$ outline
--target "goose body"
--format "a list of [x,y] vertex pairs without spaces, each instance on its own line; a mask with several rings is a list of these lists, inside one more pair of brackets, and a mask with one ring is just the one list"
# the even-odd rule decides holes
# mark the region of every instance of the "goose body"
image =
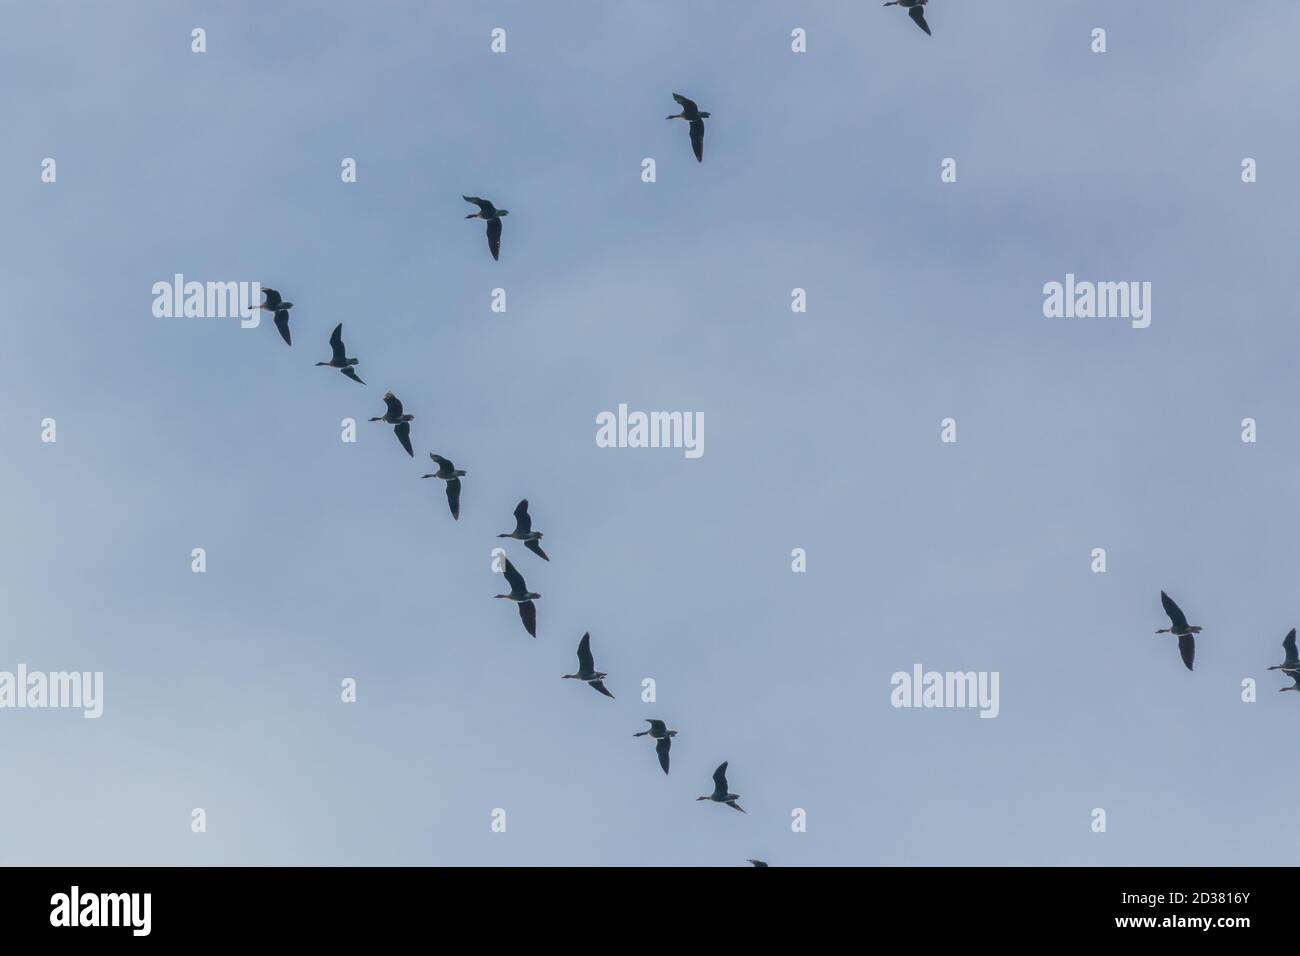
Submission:
[[688,122],[690,140],[694,154],[698,162],[702,162],[703,158],[704,130],[704,119],[711,116],[709,112],[700,111],[696,103],[683,95],[674,92],[673,98],[682,108],[680,113],[669,115],[666,119],[681,119]]
[[509,214],[509,210],[496,208],[490,200],[462,195],[463,200],[479,207],[479,212],[466,215],[465,219],[476,218],[487,221],[486,233],[489,249],[494,260],[499,260],[501,244],[502,226],[501,218]]
[[608,676],[605,672],[596,671],[594,665],[594,658],[590,648],[590,632],[583,634],[577,649],[577,655],[579,663],[578,671],[573,674],[562,675],[562,679],[576,679],[584,682],[600,693],[614,700],[614,696],[606,687],[602,681]]
[[511,588],[510,593],[493,595],[495,598],[511,600],[517,603],[520,616],[526,630],[532,637],[536,638],[536,608],[533,601],[542,597],[539,593],[529,591],[523,577],[505,557],[503,574]]
[[359,360],[355,358],[347,358],[346,349],[341,337],[342,323],[339,323],[333,331],[329,341],[332,351],[332,356],[329,361],[316,363],[317,367],[324,366],[340,370],[342,374],[359,383],[365,385],[364,381],[360,379],[353,366],[359,364]]
[[392,392],[387,392],[384,397],[386,411],[384,415],[370,418],[370,422],[381,421],[393,425],[395,434],[400,444],[409,456],[413,457],[413,450],[410,439],[410,423],[415,416],[408,414],[404,414],[402,404]]
[[451,461],[436,454],[430,453],[430,458],[439,465],[438,472],[421,476],[423,478],[435,478],[443,480],[446,484],[446,494],[453,519],[458,520],[461,488],[460,478],[468,474],[463,470],[458,470]]
[[740,812],[745,812],[738,802],[740,795],[729,792],[726,776],[728,762],[724,761],[713,773],[714,791],[710,794],[697,797],[697,802],[706,800],[727,805]]

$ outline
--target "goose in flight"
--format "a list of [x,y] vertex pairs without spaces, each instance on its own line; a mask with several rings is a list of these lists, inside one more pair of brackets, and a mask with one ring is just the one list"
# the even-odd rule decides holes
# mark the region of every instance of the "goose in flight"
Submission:
[[453,519],[458,520],[459,514],[459,504],[461,488],[460,477],[467,475],[464,470],[457,470],[451,461],[439,455],[430,453],[430,458],[439,465],[437,473],[423,475],[422,478],[437,478],[446,481],[446,494]]
[[1283,691],[1290,690],[1300,691],[1300,656],[1297,652],[1296,637],[1297,630],[1293,628],[1286,636],[1283,641],[1285,656],[1284,662],[1280,665],[1271,666],[1267,669],[1273,670],[1275,669],[1283,671],[1284,675],[1290,677],[1293,681],[1294,686],[1279,688]]
[[1155,633],[1160,634],[1168,633],[1178,637],[1180,654],[1183,661],[1188,670],[1192,670],[1195,651],[1194,634],[1201,633],[1201,626],[1189,626],[1185,616],[1179,607],[1165,592],[1161,591],[1161,599],[1163,607],[1171,622],[1171,628],[1157,630]]
[[932,35],[924,16],[923,8],[929,0],[888,0],[883,6],[897,5],[901,8],[907,9],[910,17],[927,35]]
[[289,317],[289,311],[293,306],[293,302],[284,302],[281,295],[277,290],[270,288],[261,288],[265,299],[257,308],[272,312],[275,326],[286,344],[291,346],[291,337],[288,323]]
[[764,861],[756,859],[748,859],[746,862],[750,863],[754,867],[759,868],[763,868],[770,867],[768,863]]
[[494,260],[499,260],[502,230],[502,217],[508,215],[509,211],[505,209],[497,209],[491,201],[477,197],[462,196],[464,200],[479,207],[479,213],[468,214],[465,218],[479,218],[487,221],[486,233],[489,248]]
[[415,416],[408,414],[403,414],[403,405],[392,392],[387,392],[384,396],[384,400],[387,407],[386,413],[382,416],[369,418],[370,422],[381,421],[394,425],[394,431],[400,443],[409,456],[413,457],[413,451],[410,439],[410,422]]
[[513,513],[516,520],[516,526],[513,532],[497,534],[497,538],[510,538],[524,542],[525,547],[548,562],[549,558],[541,548],[540,543],[543,533],[532,530],[531,518],[528,512],[528,499],[523,499],[518,504]]
[[680,94],[674,93],[673,98],[682,108],[681,113],[669,115],[666,119],[683,119],[689,123],[689,135],[694,154],[698,161],[702,162],[703,156],[704,134],[704,119],[710,117],[711,113],[700,111],[696,103]]
[[665,774],[669,773],[671,738],[677,735],[677,731],[667,729],[666,724],[663,720],[647,719],[650,726],[648,730],[637,733],[633,737],[649,736],[656,741],[656,751],[659,763]]
[[578,671],[573,674],[562,675],[562,679],[574,679],[583,681],[602,694],[614,700],[614,695],[604,686],[603,679],[609,675],[603,672],[596,671],[594,667],[594,658],[590,649],[590,637],[589,632],[584,634],[577,648],[577,655],[579,663]]
[[329,341],[333,353],[330,361],[316,363],[317,367],[324,366],[339,369],[343,375],[359,383],[365,385],[364,381],[360,379],[353,366],[359,364],[359,360],[355,358],[347,358],[346,349],[341,337],[342,323],[339,323],[333,331]]
[[510,600],[518,603],[519,613],[526,630],[532,637],[536,638],[536,609],[533,601],[542,597],[539,593],[529,591],[523,578],[507,558],[503,558],[504,562],[504,575],[511,588],[510,593],[493,595],[497,598]]
[[727,805],[743,813],[746,812],[737,802],[741,795],[728,792],[728,785],[726,777],[728,762],[724,761],[713,773],[714,789],[711,794],[697,797],[697,801],[707,800]]

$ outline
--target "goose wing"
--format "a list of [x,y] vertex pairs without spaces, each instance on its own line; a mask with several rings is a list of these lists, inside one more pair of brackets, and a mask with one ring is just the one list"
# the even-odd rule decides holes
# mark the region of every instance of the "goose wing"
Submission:
[[454,466],[451,461],[439,455],[432,453],[431,452],[429,457],[439,466],[439,471],[450,471],[454,470]]
[[591,674],[594,670],[594,658],[590,648],[590,637],[589,632],[583,635],[577,649],[577,655],[579,663],[579,674]]
[[513,514],[516,519],[516,533],[526,535],[531,533],[531,519],[528,513],[528,499],[523,499],[518,504],[514,510]]
[[1194,638],[1192,634],[1184,634],[1179,636],[1179,651],[1183,662],[1189,671],[1193,670],[1193,664],[1195,649]]
[[386,405],[386,417],[393,418],[400,418],[403,413],[403,404],[393,393],[389,392],[385,394],[383,399]]
[[332,355],[333,361],[342,363],[346,358],[346,350],[343,342],[341,336],[342,323],[339,323],[332,332],[329,341],[332,351]]
[[932,35],[929,27],[925,19],[922,7],[916,6],[909,9],[909,15],[917,25],[928,35]]
[[265,307],[272,310],[277,310],[282,301],[282,296],[277,290],[264,287],[262,291],[265,297],[265,301],[261,304]]
[[410,438],[410,423],[405,421],[397,423],[394,427],[395,433],[401,445],[410,457],[414,458],[413,450]]
[[549,558],[540,545],[539,540],[533,539],[525,542],[525,547],[543,559],[549,562]]
[[725,760],[715,771],[712,778],[715,785],[714,795],[717,797],[725,797],[728,791],[728,785],[726,777],[726,771],[729,763]]
[[274,323],[285,343],[291,346],[291,336],[288,322],[289,318],[289,311],[281,309],[275,312],[274,317]]
[[507,558],[505,560],[504,575],[513,593],[527,593],[527,586],[522,576]]
[[350,366],[340,369],[341,373],[347,377],[359,383],[364,385],[366,384],[359,376],[353,367]]
[[691,113],[698,112],[697,104],[692,100],[678,93],[673,93],[673,98],[686,112]]
[[1161,591],[1161,599],[1164,610],[1170,619],[1174,630],[1184,630],[1188,627],[1186,618],[1181,610],[1178,606],[1165,592]]
[[601,679],[598,679],[587,682],[590,686],[611,699],[615,699],[613,694],[608,690]]
[[704,139],[704,122],[700,119],[695,119],[690,122],[689,127],[690,139],[694,154],[698,161],[702,162],[703,157]]
[[491,254],[495,260],[499,260],[501,244],[502,226],[502,220],[499,218],[493,218],[488,220],[486,230],[487,240]]
[[1285,664],[1289,666],[1300,664],[1300,654],[1297,653],[1296,636],[1296,629],[1293,628],[1287,635],[1282,643],[1286,653]]
[[531,600],[519,603],[518,607],[520,616],[526,630],[532,637],[536,638],[536,609],[534,604]]
[[647,719],[646,722],[650,724],[652,736],[659,736],[667,732],[666,724],[663,720],[651,719]]
[[665,774],[669,774],[669,765],[670,761],[669,754],[671,746],[671,738],[665,736],[657,739],[656,746],[656,751],[659,763]]
[[462,198],[466,201],[479,207],[480,211],[485,214],[491,215],[495,213],[495,208],[492,202],[478,197],[472,197],[463,195]]
[[454,519],[458,521],[459,513],[459,507],[461,488],[461,484],[459,478],[453,478],[446,482],[446,494],[450,510]]

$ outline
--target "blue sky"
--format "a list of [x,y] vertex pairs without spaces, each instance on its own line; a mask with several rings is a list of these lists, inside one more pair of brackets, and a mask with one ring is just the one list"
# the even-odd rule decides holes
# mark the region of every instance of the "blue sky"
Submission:
[[[1294,257],[1300,213],[1300,76],[1290,67],[1300,8],[1288,3],[932,2],[930,38],[878,3],[738,4],[383,3],[366,12],[320,4],[3,5],[0,270],[6,300],[0,576],[6,614],[0,669],[104,671],[104,717],[92,722],[71,711],[0,710],[0,864],[638,864],[1023,864],[1287,864],[1299,845],[1287,748],[1300,703],[1267,668],[1300,615],[1295,596]],[[154,319],[150,286],[179,272],[199,281],[264,281],[293,300],[294,347],[228,320]],[[1002,712],[892,709],[889,676],[918,662],[931,669],[999,671]],[[706,454],[596,447],[595,416],[618,406],[703,412]],[[1153,283],[1153,323],[1043,317],[1042,286],[1072,272],[1084,279]],[[526,496],[552,562],[508,548],[540,600],[538,640],[525,636],[489,557]],[[1160,628],[1162,587],[1204,628],[1192,674]],[[432,450],[468,470],[458,524],[424,474]],[[509,207],[501,262],[492,262],[462,192]],[[617,701],[563,681],[585,630]],[[413,413],[414,464],[373,416],[391,388]],[[367,388],[315,367],[338,321]],[[693,160],[672,91],[711,111],[703,165]],[[724,758],[748,816],[694,801]],[[680,731],[666,778],[638,729],[658,716]],[[345,416],[361,419],[355,446],[338,441]],[[358,680],[358,703],[338,702],[343,677]],[[359,183],[339,182],[342,158],[358,160]],[[942,418],[957,419],[958,443],[939,443]],[[1092,548],[1107,548],[1108,573],[1090,573]],[[1240,182],[1242,157],[1258,160],[1259,182]],[[508,53],[489,52],[492,28],[507,29]],[[789,52],[793,28],[808,30],[808,53]],[[1245,416],[1259,421],[1258,443],[1239,441]],[[206,548],[208,573],[190,573],[192,548]],[[808,313],[789,311],[793,287],[807,289]],[[1240,701],[1242,679],[1259,680],[1258,703]],[[43,418],[58,420],[57,444],[39,441]],[[192,28],[206,28],[208,53],[190,52]],[[489,311],[492,288],[507,289],[508,312]],[[958,182],[939,182],[944,157],[958,160]],[[208,833],[189,831],[193,807],[207,810]],[[1108,29],[1108,53],[1088,51],[1097,26]],[[58,183],[40,182],[42,158],[57,160]],[[639,702],[642,678],[657,680],[656,704]],[[657,183],[640,182],[642,158],[657,159]],[[807,549],[808,573],[790,572],[794,547]],[[1092,808],[1107,809],[1107,833],[1090,831]],[[807,810],[807,833],[791,833],[792,809]],[[495,807],[508,811],[507,833],[490,832]]]

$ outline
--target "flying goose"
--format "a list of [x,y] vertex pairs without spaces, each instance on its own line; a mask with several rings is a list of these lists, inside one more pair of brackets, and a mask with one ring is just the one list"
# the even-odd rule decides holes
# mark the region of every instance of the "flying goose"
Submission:
[[901,8],[908,9],[909,17],[928,35],[932,35],[924,16],[923,8],[929,0],[888,0],[883,6],[897,5]]
[[750,863],[754,867],[759,868],[763,868],[770,867],[768,863],[764,861],[756,859],[748,859],[746,862]]
[[479,218],[487,221],[486,232],[489,248],[494,260],[498,260],[500,251],[502,228],[501,218],[509,214],[507,209],[497,209],[491,201],[477,197],[462,196],[465,201],[478,206],[480,212],[468,215],[464,218]]
[[1292,628],[1282,642],[1285,652],[1284,662],[1280,665],[1271,666],[1267,669],[1273,670],[1275,669],[1283,671],[1284,675],[1292,678],[1294,686],[1279,688],[1283,691],[1290,690],[1300,691],[1300,656],[1297,652],[1296,635],[1296,629]]
[[1165,592],[1161,591],[1161,599],[1163,607],[1171,622],[1171,628],[1156,630],[1156,634],[1168,633],[1178,637],[1180,654],[1183,661],[1189,671],[1193,669],[1193,661],[1195,652],[1194,635],[1201,632],[1202,628],[1198,626],[1189,626],[1185,616],[1179,607]]
[[575,679],[583,681],[602,694],[614,700],[614,695],[604,686],[603,679],[609,675],[603,672],[599,672],[594,669],[594,658],[590,649],[590,632],[584,634],[577,648],[577,655],[579,663],[578,671],[573,674],[562,675],[562,679]]
[[276,327],[286,344],[291,346],[291,337],[288,323],[289,317],[289,311],[293,306],[293,302],[284,302],[281,295],[277,290],[265,287],[261,290],[265,297],[263,302],[258,305],[260,309],[272,312],[274,317],[274,323]]
[[548,562],[549,558],[541,548],[540,543],[543,533],[532,530],[531,518],[528,512],[528,499],[523,499],[518,504],[513,513],[516,520],[516,526],[513,532],[497,534],[497,538],[510,538],[524,542],[525,547]]
[[666,119],[683,119],[689,123],[689,134],[692,147],[697,161],[702,162],[703,156],[704,132],[704,119],[710,117],[710,112],[701,112],[695,102],[677,93],[673,93],[673,98],[682,108],[681,113],[669,115]]
[[446,493],[451,513],[454,519],[458,520],[461,485],[459,478],[466,475],[465,471],[455,469],[454,464],[449,460],[436,454],[430,453],[430,458],[439,465],[437,473],[421,475],[422,478],[437,478],[446,481]]
[[649,730],[636,733],[634,737],[650,735],[656,742],[656,751],[659,763],[665,774],[669,774],[669,754],[671,746],[671,738],[677,735],[677,731],[667,729],[665,721],[656,719],[646,719],[650,726]]
[[317,367],[324,366],[339,369],[343,375],[361,384],[366,384],[360,379],[353,366],[359,364],[359,360],[355,358],[347,358],[346,349],[341,337],[342,323],[339,323],[333,331],[329,341],[333,353],[330,361],[316,363]]
[[511,588],[510,593],[493,595],[497,598],[515,601],[518,605],[520,617],[527,631],[532,637],[536,638],[536,609],[533,601],[541,597],[539,593],[529,591],[523,578],[507,558],[503,558],[504,562],[504,575]]
[[739,795],[728,792],[728,785],[726,777],[728,762],[724,761],[713,773],[714,789],[711,794],[697,797],[697,801],[707,800],[717,803],[725,804],[742,813],[746,812],[738,803]]
[[413,451],[410,439],[410,427],[409,422],[413,420],[414,416],[409,414],[403,414],[403,405],[392,392],[386,392],[384,398],[387,408],[386,413],[382,416],[369,418],[370,422],[381,421],[394,425],[394,431],[400,443],[409,456],[413,457]]

